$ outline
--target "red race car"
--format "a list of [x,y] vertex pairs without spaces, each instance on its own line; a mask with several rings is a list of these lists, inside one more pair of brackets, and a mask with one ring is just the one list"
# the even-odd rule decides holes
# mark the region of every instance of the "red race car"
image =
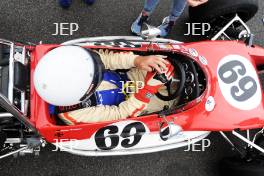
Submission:
[[[38,153],[39,149],[45,146],[47,142],[53,144],[62,150],[79,155],[91,156],[122,155],[146,153],[159,151],[181,147],[200,141],[212,131],[217,131],[236,149],[241,152],[230,140],[224,132],[228,131],[238,138],[247,143],[246,154],[241,155],[245,158],[258,158],[260,153],[264,153],[264,95],[264,48],[252,44],[253,36],[245,23],[237,15],[225,24],[220,31],[216,33],[214,28],[212,40],[189,43],[182,43],[174,40],[154,38],[159,33],[155,27],[142,32],[143,37],[102,37],[86,38],[69,41],[62,44],[40,44],[36,45],[16,43],[5,40],[0,40],[1,90],[0,99],[1,110],[0,117],[0,146],[3,154],[0,158],[19,153],[33,152]],[[97,50],[102,48],[117,51],[131,51],[135,53],[144,55],[153,54],[160,54],[168,56],[176,69],[174,79],[166,85],[169,94],[165,96],[159,93],[155,96],[165,101],[173,100],[179,97],[179,103],[175,106],[160,111],[135,118],[129,118],[122,120],[91,123],[84,123],[71,126],[66,125],[55,115],[50,113],[48,104],[37,94],[32,80],[35,68],[44,55],[51,50],[62,45],[76,45]],[[241,130],[247,132],[247,138],[240,134]],[[253,129],[254,134],[252,139],[249,131]],[[216,40],[225,38],[238,40]],[[175,90],[175,82],[180,85]]]

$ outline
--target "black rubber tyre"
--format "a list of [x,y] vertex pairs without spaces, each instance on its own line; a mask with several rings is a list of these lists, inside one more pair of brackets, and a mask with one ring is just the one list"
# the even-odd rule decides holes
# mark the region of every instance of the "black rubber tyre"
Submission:
[[264,161],[262,160],[255,160],[251,162],[247,162],[238,157],[232,157],[230,158],[226,158],[221,161],[219,165],[219,169],[220,173],[221,176],[263,176],[264,174]]
[[191,21],[202,22],[206,22],[210,23],[221,16],[227,18],[231,18],[235,16],[235,14],[238,14],[241,19],[245,22],[249,20],[257,13],[258,9],[258,0],[209,0],[208,2],[199,6],[195,7],[190,7],[189,10],[189,16],[191,20]]

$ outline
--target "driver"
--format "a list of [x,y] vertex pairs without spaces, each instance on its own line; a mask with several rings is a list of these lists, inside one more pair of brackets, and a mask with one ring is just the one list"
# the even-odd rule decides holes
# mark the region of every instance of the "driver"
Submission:
[[[35,88],[40,97],[54,107],[59,107],[58,115],[66,124],[71,125],[82,123],[96,122],[123,119],[130,117],[135,117],[149,113],[162,110],[166,106],[171,106],[174,101],[163,101],[157,98],[154,94],[159,91],[164,94],[166,91],[165,83],[172,79],[174,71],[174,67],[167,61],[165,56],[157,56],[153,55],[147,56],[142,56],[136,55],[131,52],[115,52],[107,50],[102,50],[96,51],[78,46],[61,46],[50,51],[41,59],[36,67],[34,74],[34,82]],[[127,72],[122,72],[112,71],[119,69],[131,69]]]

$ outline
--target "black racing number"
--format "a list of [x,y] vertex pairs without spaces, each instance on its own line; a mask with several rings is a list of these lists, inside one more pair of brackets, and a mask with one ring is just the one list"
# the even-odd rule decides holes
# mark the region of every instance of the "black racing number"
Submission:
[[[138,144],[142,137],[142,135],[146,132],[145,128],[143,124],[139,122],[135,122],[128,125],[124,128],[120,136],[124,138],[121,143],[121,146],[125,148],[129,148],[135,146],[137,144]],[[131,135],[133,129],[135,129],[135,132],[132,134]],[[133,140],[130,139],[130,137],[133,137]]]
[[231,87],[230,91],[232,98],[233,98],[237,101],[242,102],[247,100],[253,96],[257,91],[257,84],[255,80],[250,76],[246,76],[247,71],[245,65],[241,62],[236,60],[234,61],[230,61],[224,64],[219,68],[218,73],[218,74],[220,78],[224,83],[229,84],[236,82],[238,79],[238,75],[242,76],[239,80],[237,85]]
[[[114,148],[118,145],[119,141],[119,136],[115,134],[118,132],[118,127],[116,126],[106,126],[97,131],[97,133],[95,135],[95,141],[97,146],[102,150],[110,150]],[[110,140],[110,146],[107,146],[106,141],[106,140]],[[107,130],[108,134],[106,136],[105,133]]]
[[[143,124],[139,122],[135,122],[125,126],[120,135],[120,137],[118,134],[119,130],[117,126],[113,125],[104,127],[97,131],[95,135],[95,142],[98,148],[102,150],[109,150],[113,149],[118,146],[121,137],[122,138],[123,138],[121,142],[121,146],[125,148],[129,148],[134,146],[138,144],[141,140],[142,136],[146,131],[146,130]],[[107,140],[109,144],[107,145]],[[107,133],[107,135],[104,134]]]
[[[242,76],[246,74],[246,69],[244,65],[239,61],[230,61],[221,66],[218,72],[219,75],[221,79],[224,83],[229,84],[235,82],[238,78],[238,73]],[[237,68],[237,72],[236,73],[235,68]]]

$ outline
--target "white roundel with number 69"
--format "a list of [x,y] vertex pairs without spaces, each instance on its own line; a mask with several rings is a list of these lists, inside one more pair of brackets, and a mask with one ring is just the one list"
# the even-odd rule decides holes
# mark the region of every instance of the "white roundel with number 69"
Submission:
[[261,102],[261,90],[258,77],[254,67],[246,58],[239,55],[228,55],[221,60],[218,65],[217,72],[218,82],[222,93],[227,102],[231,105],[239,109],[244,110],[251,110],[257,107]]

